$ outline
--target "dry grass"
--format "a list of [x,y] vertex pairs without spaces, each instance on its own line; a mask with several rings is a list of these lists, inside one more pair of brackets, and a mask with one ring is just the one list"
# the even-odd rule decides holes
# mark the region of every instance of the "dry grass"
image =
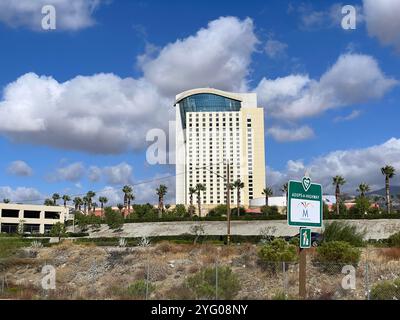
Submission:
[[398,248],[392,247],[394,248],[385,248],[381,249],[378,253],[379,256],[383,258],[387,261],[396,260],[400,260],[400,248]]
[[197,273],[199,271],[199,267],[196,265],[191,265],[188,269],[188,271],[190,274]]

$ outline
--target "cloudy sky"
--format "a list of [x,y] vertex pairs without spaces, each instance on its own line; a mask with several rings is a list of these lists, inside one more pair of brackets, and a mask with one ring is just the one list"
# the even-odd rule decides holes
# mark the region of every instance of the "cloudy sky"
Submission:
[[[0,90],[0,197],[22,202],[40,202],[54,192],[80,195],[89,190],[108,196],[113,204],[121,201],[120,186],[133,183],[137,202],[155,201],[154,187],[163,182],[169,186],[168,201],[173,202],[174,195],[174,165],[151,165],[146,160],[146,151],[149,145],[145,135],[151,130],[160,129],[168,132],[168,120],[174,120],[174,96],[181,91],[196,87],[213,87],[224,90],[257,93],[259,105],[265,108],[267,183],[277,189],[290,178],[300,178],[308,169],[312,179],[323,184],[327,193],[331,192],[331,176],[342,174],[348,182],[344,189],[353,193],[359,183],[367,181],[374,189],[383,187],[382,165],[392,164],[400,171],[400,32],[400,0],[356,0],[351,3],[357,10],[356,30],[344,30],[341,26],[343,4],[333,1],[180,1],[54,0],[0,0]],[[50,4],[56,8],[56,30],[42,30],[42,7]],[[392,183],[400,184],[400,173]]]

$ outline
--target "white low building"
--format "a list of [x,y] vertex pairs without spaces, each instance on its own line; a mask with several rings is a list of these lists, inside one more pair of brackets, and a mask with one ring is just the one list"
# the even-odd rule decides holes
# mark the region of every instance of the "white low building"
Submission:
[[[268,204],[269,206],[286,207],[286,197],[284,196],[276,196],[272,197],[268,197]],[[250,206],[253,207],[260,207],[265,205],[265,197],[259,197],[261,198],[256,198],[250,201]],[[336,199],[334,195],[323,195],[322,198],[325,203],[329,205],[332,205],[336,203]]]
[[17,233],[19,225],[23,225],[24,232],[33,234],[38,233],[42,234],[52,229],[52,226],[58,222],[64,223],[68,219],[69,213],[69,208],[61,206],[47,206],[43,205],[0,203],[0,229],[2,233]]

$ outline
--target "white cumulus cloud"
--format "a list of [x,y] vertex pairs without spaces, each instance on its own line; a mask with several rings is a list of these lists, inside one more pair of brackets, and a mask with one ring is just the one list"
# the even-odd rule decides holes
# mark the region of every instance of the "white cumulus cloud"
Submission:
[[33,171],[31,167],[25,162],[21,160],[18,160],[11,162],[7,169],[7,172],[13,175],[20,176],[31,176],[33,173]]
[[160,128],[168,132],[168,119],[174,119],[173,101],[176,94],[186,89],[202,86],[210,86],[228,90],[239,90],[245,88],[248,69],[257,40],[253,30],[253,24],[251,19],[240,20],[233,17],[221,17],[199,31],[193,36],[168,44],[153,56],[140,58],[143,78],[121,78],[112,74],[97,74],[90,76],[79,76],[64,82],[59,82],[51,76],[40,76],[34,73],[27,73],[5,87],[0,105],[0,134],[6,135],[14,141],[46,145],[58,148],[101,154],[114,154],[132,150],[142,150],[146,145],[146,133],[153,128]]
[[95,24],[95,21],[92,16],[93,12],[102,4],[106,2],[103,0],[0,0],[0,21],[11,27],[26,27],[36,31],[42,30],[42,20],[45,16],[42,12],[42,8],[47,5],[52,5],[56,10],[56,28],[60,30],[71,30],[73,31],[89,27]]
[[45,198],[45,196],[41,194],[38,190],[34,188],[24,187],[18,187],[14,189],[8,186],[0,186],[0,202],[4,199],[8,199],[12,202],[16,203],[17,202],[36,202],[41,199]]
[[400,1],[396,0],[363,0],[363,7],[368,34],[372,37],[378,38],[381,43],[385,45],[389,45],[394,46],[400,53],[400,5]]
[[343,54],[338,59],[335,64],[322,75],[319,80],[310,79],[307,75],[290,75],[286,77],[272,80],[266,78],[262,79],[255,91],[258,93],[261,103],[270,115],[277,118],[294,120],[317,115],[331,109],[348,106],[359,103],[365,103],[380,98],[391,89],[398,84],[398,81],[385,75],[380,68],[376,60],[371,56],[359,54]]
[[291,128],[285,128],[278,126],[273,126],[267,130],[267,133],[272,136],[275,140],[282,142],[289,142],[305,140],[309,139],[314,137],[314,133],[313,129],[308,126],[303,126],[295,128],[289,129]]
[[142,66],[144,77],[156,86],[164,95],[175,95],[182,91],[198,87],[216,87],[223,90],[237,91],[244,90],[246,86],[245,78],[248,74],[248,68],[251,61],[251,56],[258,41],[253,31],[253,21],[248,18],[242,21],[235,17],[224,17],[210,22],[207,27],[200,30],[194,35],[182,40],[178,40],[164,47],[155,59],[147,59],[141,58],[144,62]]
[[284,56],[288,47],[289,46],[285,43],[277,40],[271,39],[269,39],[266,43],[265,48],[265,52],[269,58],[273,59]]
[[[370,185],[372,190],[380,189],[384,187],[384,177],[381,173],[381,168],[388,164],[393,166],[400,172],[400,139],[392,138],[381,144],[364,148],[334,151],[324,155],[315,158],[308,163],[301,160],[289,160],[285,170],[278,171],[267,166],[267,183],[277,188],[290,179],[301,179],[307,169],[313,181],[323,184],[324,192],[331,193],[334,191],[332,185],[332,177],[336,175],[341,175],[345,178],[347,182],[343,187],[343,191],[355,194],[357,188],[360,183],[364,182]],[[392,182],[393,186],[400,184],[400,175],[396,175]]]
[[51,181],[63,181],[78,182],[83,177],[85,173],[85,169],[84,165],[80,162],[76,162],[71,164],[70,164],[63,167],[57,168],[56,171],[48,176],[48,180]]

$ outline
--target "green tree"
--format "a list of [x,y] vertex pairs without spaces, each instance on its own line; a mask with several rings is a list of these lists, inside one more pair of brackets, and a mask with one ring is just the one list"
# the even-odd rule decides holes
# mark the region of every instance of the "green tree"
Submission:
[[201,217],[201,192],[205,192],[206,190],[206,186],[203,184],[199,183],[196,185],[197,199],[199,213],[199,217]]
[[272,188],[268,187],[267,187],[263,189],[262,193],[265,197],[265,205],[268,206],[269,204],[269,196],[270,198],[273,194],[273,192]]
[[7,204],[10,203],[10,199],[6,198],[4,200],[3,198],[3,203]]
[[220,204],[210,210],[208,214],[208,216],[213,217],[220,217],[224,215],[226,215],[227,211],[227,205],[225,204]]
[[51,236],[56,237],[60,237],[64,235],[65,233],[65,225],[63,223],[59,222],[58,222],[52,226],[50,233]]
[[57,205],[57,200],[61,199],[60,198],[60,195],[58,193],[54,193],[52,196],[53,201],[53,205],[57,206],[55,205]]
[[167,193],[168,187],[162,184],[157,188],[156,189],[156,193],[158,197],[158,212],[159,218],[161,218],[163,213],[164,213],[164,198]]
[[99,201],[101,205],[101,214],[103,217],[104,213],[104,203],[105,205],[108,201],[108,198],[103,196],[100,196],[99,199]]
[[394,167],[390,165],[386,165],[386,166],[381,168],[381,172],[385,177],[385,181],[386,199],[386,203],[387,211],[390,215],[391,211],[391,207],[390,190],[390,179],[394,177],[395,173],[395,169]]
[[62,198],[64,206],[65,207],[67,206],[67,202],[71,201],[71,199],[69,195],[63,195]]
[[336,208],[336,214],[339,215],[340,213],[340,186],[344,185],[346,182],[346,181],[342,176],[338,175],[336,175],[336,176],[332,178],[332,183],[335,187]]
[[239,179],[238,179],[231,185],[231,189],[236,189],[237,195],[237,214],[239,217],[240,213],[240,190],[244,188],[244,183]]
[[371,203],[368,198],[365,197],[365,196],[361,196],[356,198],[356,203],[355,208],[356,208],[359,215],[367,214],[371,207]]
[[108,225],[110,229],[119,229],[123,226],[124,222],[124,218],[121,213],[122,209],[118,212],[117,212],[113,210],[109,207],[105,209],[105,221],[107,225]]
[[365,197],[365,194],[370,191],[370,186],[366,183],[361,183],[358,188],[357,191],[358,192],[359,192],[361,197]]

